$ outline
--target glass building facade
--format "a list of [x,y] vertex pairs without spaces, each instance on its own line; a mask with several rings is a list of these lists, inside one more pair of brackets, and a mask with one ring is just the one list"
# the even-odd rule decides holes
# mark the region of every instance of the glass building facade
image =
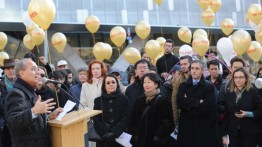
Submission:
[[[201,27],[205,26],[200,18],[202,11],[198,5],[196,0],[163,0],[163,3],[159,6],[152,1],[154,0],[54,0],[57,12],[54,22],[65,23],[76,23],[83,24],[87,15],[96,15],[100,20],[101,24],[118,24],[122,25],[127,24],[135,25],[139,20],[146,20],[153,26],[188,26]],[[219,27],[221,22],[225,18],[231,18],[235,22],[235,26],[241,28],[245,28],[249,27],[246,21],[246,12],[250,4],[255,3],[260,4],[260,0],[222,0],[222,7],[216,14],[216,18],[213,27]],[[0,22],[4,21],[11,22],[21,22],[22,13],[27,10],[30,0],[0,0]]]

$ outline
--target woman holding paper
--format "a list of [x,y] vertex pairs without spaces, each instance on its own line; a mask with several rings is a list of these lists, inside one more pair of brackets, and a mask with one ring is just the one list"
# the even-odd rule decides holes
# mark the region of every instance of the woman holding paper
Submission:
[[121,145],[114,140],[119,137],[126,129],[128,123],[129,113],[129,104],[127,96],[123,95],[120,90],[119,85],[117,78],[112,75],[108,75],[103,79],[102,86],[102,95],[94,100],[94,110],[102,110],[102,114],[93,117],[94,122],[94,126],[97,132],[104,140],[103,142],[98,142],[96,143],[97,147],[121,147]]
[[232,77],[232,81],[229,89],[225,89],[225,95],[220,94],[219,97],[220,101],[219,105],[221,105],[224,107],[224,111],[225,117],[223,121],[223,143],[229,145],[229,147],[257,147],[258,139],[258,134],[260,131],[259,124],[259,120],[262,114],[262,99],[255,88],[250,84],[249,76],[245,69],[241,67],[235,70]]

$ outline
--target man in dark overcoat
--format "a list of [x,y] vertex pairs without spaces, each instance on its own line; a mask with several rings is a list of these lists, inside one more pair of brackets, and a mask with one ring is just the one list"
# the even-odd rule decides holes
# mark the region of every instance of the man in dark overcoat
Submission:
[[203,74],[204,72],[204,64],[200,60],[196,60],[191,63],[190,70],[191,75],[187,81],[180,84],[179,89],[177,95],[177,103],[180,110],[179,124],[178,129],[178,147],[217,147],[216,134],[216,104],[216,100],[215,93],[216,91],[213,85],[209,82],[204,80]]
[[[59,113],[63,111],[63,108],[58,108],[52,112],[52,114],[50,110],[54,108],[55,103],[51,101],[54,99],[49,99],[45,101],[41,101],[41,97],[35,94],[35,86],[38,82],[41,77],[39,73],[38,68],[35,62],[28,58],[20,60],[15,67],[15,72],[17,79],[14,84],[14,89],[7,95],[6,99],[5,108],[7,125],[9,129],[11,137],[12,143],[12,147],[49,147],[50,145],[47,122],[48,119],[54,119]],[[47,113],[50,113],[48,116]]]

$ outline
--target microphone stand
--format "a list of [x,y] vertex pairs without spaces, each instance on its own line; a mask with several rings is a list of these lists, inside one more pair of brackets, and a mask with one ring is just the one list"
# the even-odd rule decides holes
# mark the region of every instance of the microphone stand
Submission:
[[[76,103],[78,102],[83,108],[85,108],[83,104],[77,99],[72,96],[72,95],[62,88],[60,87],[56,84],[54,84],[58,89],[63,91],[64,92]],[[76,110],[79,110],[79,106],[76,105]],[[65,86],[62,82],[61,84]]]

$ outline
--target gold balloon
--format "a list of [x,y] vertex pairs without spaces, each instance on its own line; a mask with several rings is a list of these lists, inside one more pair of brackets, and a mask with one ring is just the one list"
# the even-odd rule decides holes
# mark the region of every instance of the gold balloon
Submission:
[[141,21],[137,23],[135,27],[136,34],[143,40],[147,38],[149,35],[151,31],[151,28],[148,22],[144,21]]
[[54,19],[55,18],[56,10],[53,0],[31,0],[28,7],[28,11],[31,19],[42,28],[42,29],[47,30]]
[[0,32],[0,50],[3,50],[4,49],[6,45],[8,40],[7,36],[4,32]]
[[221,1],[222,0],[211,0],[210,8],[211,6],[211,8],[214,12],[215,13],[220,9],[222,4]]
[[232,36],[233,47],[234,51],[238,54],[236,55],[241,55],[245,53],[248,49],[249,48],[251,43],[251,39],[250,35],[247,31],[243,30],[239,30],[235,32],[234,32]]
[[154,40],[149,40],[145,45],[145,51],[150,58],[153,59],[157,56],[160,52],[161,51],[160,46],[158,42]]
[[192,33],[190,29],[186,27],[181,27],[178,31],[178,36],[181,41],[188,43],[190,43],[192,38]]
[[106,58],[105,54],[104,54],[107,47],[106,47],[105,43],[101,42],[97,42],[94,46],[93,49],[93,53],[96,58],[96,59],[101,61],[105,59]]
[[165,50],[164,47],[164,43],[165,45],[166,39],[163,37],[159,37],[155,40],[160,44],[160,47],[161,51],[160,52],[164,54]]
[[118,47],[121,47],[126,40],[126,33],[125,29],[119,26],[115,26],[117,27],[112,28],[110,32],[110,38],[113,43]]
[[33,29],[31,35],[31,37],[33,41],[36,45],[39,45],[44,41],[45,37],[45,32],[43,31],[44,30],[38,27],[37,27]]
[[131,47],[127,48],[124,52],[124,56],[125,60],[131,64],[134,64],[141,59],[141,57],[140,53],[137,49],[133,47]]
[[98,30],[100,26],[100,21],[98,17],[93,15],[87,17],[85,22],[85,26],[89,32],[94,33],[96,33]]
[[258,62],[261,58],[262,54],[262,50],[261,45],[260,43],[256,41],[252,41],[250,46],[248,50],[247,49],[247,54],[253,61]]
[[257,25],[258,25],[262,18],[261,5],[259,4],[251,4],[248,9],[247,15],[249,19],[250,19]]
[[67,42],[66,36],[62,33],[58,32],[54,34],[53,35],[51,39],[52,44],[55,49],[60,53],[61,53],[63,52]]
[[0,54],[0,66],[3,66],[4,60],[5,59],[9,59],[9,55],[5,52],[1,51]]
[[32,50],[34,48],[35,44],[32,40],[30,35],[28,34],[26,34],[23,39],[23,42],[26,48],[29,48],[27,49]]
[[105,59],[110,59],[112,55],[113,50],[112,49],[111,45],[110,45],[107,43],[105,43],[106,47],[105,55]]
[[232,19],[224,19],[221,24],[221,29],[226,36],[227,34],[227,36],[231,34],[234,28],[234,23]]
[[198,38],[200,36],[206,37],[207,39],[208,36],[206,31],[202,29],[196,29],[198,30],[194,31],[193,35],[193,39]]
[[30,35],[32,35],[32,30],[36,28],[36,27],[40,27],[34,23],[31,25],[26,27],[26,32]]
[[215,14],[212,9],[209,8],[205,10],[202,12],[201,18],[205,25],[209,27],[213,23],[215,18]]
[[153,58],[153,64],[156,65],[157,60],[163,56],[165,54],[163,53],[159,53],[155,58],[154,60]]
[[257,32],[255,32],[255,37],[257,42],[258,41],[261,45],[262,43],[262,29],[261,29]]
[[201,36],[200,36],[197,38],[193,39],[192,46],[195,52],[200,56],[204,56],[208,49],[210,44],[209,40],[205,37]]
[[211,0],[197,0],[198,5],[199,5],[202,10],[206,10],[210,4],[211,2]]
[[154,2],[160,6],[162,4],[163,0],[154,0]]

